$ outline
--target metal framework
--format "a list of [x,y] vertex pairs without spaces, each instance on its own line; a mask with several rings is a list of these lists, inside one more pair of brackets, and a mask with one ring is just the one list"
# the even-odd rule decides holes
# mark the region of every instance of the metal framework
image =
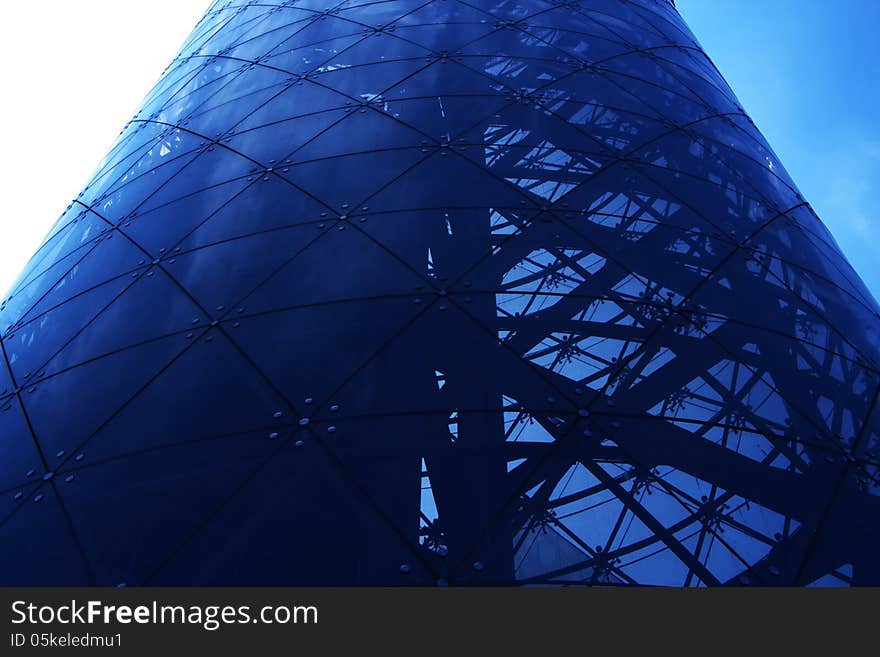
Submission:
[[880,584],[878,520],[878,306],[667,0],[463,0],[223,1],[212,5],[85,188],[61,217],[0,307],[0,547],[0,584],[568,584],[605,585]]

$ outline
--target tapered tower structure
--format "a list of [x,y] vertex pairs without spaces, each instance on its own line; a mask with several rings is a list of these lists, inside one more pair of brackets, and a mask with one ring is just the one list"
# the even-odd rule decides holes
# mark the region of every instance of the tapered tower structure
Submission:
[[210,8],[78,198],[66,210],[0,307],[0,584],[584,584],[585,585],[880,584],[878,472],[878,306],[668,0],[221,1]]

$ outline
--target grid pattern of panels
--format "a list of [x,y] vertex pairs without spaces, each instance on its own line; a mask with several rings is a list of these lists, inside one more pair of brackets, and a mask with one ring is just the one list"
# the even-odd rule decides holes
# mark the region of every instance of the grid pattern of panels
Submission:
[[0,584],[490,584],[559,585],[880,584],[880,451],[878,306],[667,0],[252,0],[221,0],[209,9],[77,199],[65,211],[0,307]]

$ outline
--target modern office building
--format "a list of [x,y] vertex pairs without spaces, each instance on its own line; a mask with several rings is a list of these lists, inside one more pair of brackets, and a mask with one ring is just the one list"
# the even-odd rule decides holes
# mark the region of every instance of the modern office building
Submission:
[[287,2],[222,0],[211,6],[83,190],[58,221],[0,307],[0,584],[755,585],[880,584],[879,308],[669,0],[308,0]]

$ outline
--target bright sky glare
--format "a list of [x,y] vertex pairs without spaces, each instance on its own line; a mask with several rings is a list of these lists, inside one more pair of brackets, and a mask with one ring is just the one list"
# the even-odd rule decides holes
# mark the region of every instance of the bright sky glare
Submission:
[[150,0],[149,4],[127,0],[43,0],[39,2],[7,2],[2,7],[3,26],[0,47],[2,101],[0,105],[0,125],[5,125],[0,171],[0,190],[3,202],[0,214],[0,298],[4,297],[21,270],[65,207],[78,194],[125,124],[138,109],[139,104],[177,52],[191,30],[210,4],[210,0]]
[[[56,218],[78,192],[208,5],[210,0],[152,0],[147,5],[129,0],[44,0],[38,3],[12,2],[3,7],[4,27],[0,50],[3,66],[0,123],[6,127],[0,171],[3,211],[0,215],[0,297],[7,291]],[[880,105],[880,43],[873,31],[880,22],[880,1],[772,0],[678,0],[677,6],[807,198],[832,231],[845,253],[876,296],[880,296],[880,267],[876,267],[876,246],[880,240],[880,215],[871,204],[880,184],[880,132],[875,109]]]

